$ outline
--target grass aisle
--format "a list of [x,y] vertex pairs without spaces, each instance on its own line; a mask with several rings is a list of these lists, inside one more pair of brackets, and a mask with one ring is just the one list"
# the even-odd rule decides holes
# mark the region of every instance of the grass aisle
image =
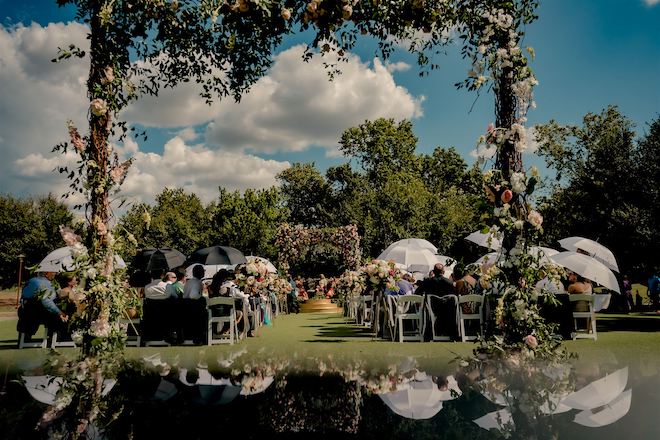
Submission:
[[[137,359],[159,352],[164,360],[184,366],[192,366],[201,361],[207,363],[211,369],[232,353],[243,352],[241,359],[254,362],[275,358],[286,359],[303,366],[314,366],[317,360],[326,360],[330,355],[336,362],[362,360],[375,367],[384,366],[408,356],[416,357],[420,366],[431,371],[451,371],[455,368],[449,363],[458,355],[468,355],[474,347],[474,343],[449,342],[401,343],[380,339],[374,340],[369,329],[346,323],[341,315],[315,314],[280,315],[271,325],[260,328],[257,337],[247,338],[233,345],[174,347],[156,347],[126,348],[127,357]],[[564,342],[568,350],[579,354],[581,362],[611,362],[613,358],[621,362],[657,362],[660,358],[660,317],[639,315],[610,315],[598,314],[598,341],[582,340]],[[43,361],[49,350],[35,349],[16,350],[16,319],[5,319],[0,321],[0,365],[3,370],[16,371],[37,368]],[[58,349],[66,355],[74,355],[75,348]]]

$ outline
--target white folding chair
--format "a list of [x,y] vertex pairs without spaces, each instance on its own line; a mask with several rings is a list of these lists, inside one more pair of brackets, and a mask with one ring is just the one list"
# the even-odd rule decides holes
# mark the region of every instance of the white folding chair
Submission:
[[[482,309],[484,297],[481,295],[471,294],[473,295],[463,295],[459,296],[458,303],[459,329],[462,341],[476,340],[482,332],[483,326],[483,316]],[[474,335],[466,335],[465,322],[467,321],[479,321],[478,334]],[[473,307],[472,313],[465,313],[462,306],[469,303]]]
[[28,342],[25,341],[26,337],[26,334],[22,332],[18,333],[18,349],[27,348],[46,348],[48,340],[48,328],[42,324],[43,328],[43,335],[41,340],[35,340]]
[[140,329],[141,318],[134,318],[130,319],[126,318],[119,319],[119,323],[121,326],[125,326],[126,330],[127,339],[125,345],[128,346],[141,347],[141,338]]
[[[225,343],[234,344],[234,337],[236,333],[235,306],[235,299],[231,297],[216,297],[209,299],[207,304],[208,316],[208,326],[207,330],[208,334],[208,345],[211,345]],[[218,306],[225,306],[229,307],[229,313],[222,316],[213,316],[213,308]],[[229,331],[225,334],[219,334],[225,323],[229,323]],[[217,326],[217,331],[214,331],[214,326]]]
[[425,308],[426,312],[426,316],[428,316],[428,323],[431,327],[432,331],[432,341],[452,341],[454,335],[451,334],[447,335],[443,335],[436,331],[436,323],[438,318],[435,314],[433,306],[434,304],[438,304],[438,309],[448,307],[453,308],[454,312],[454,324],[456,329],[456,333],[460,333],[458,330],[458,299],[456,295],[446,295],[441,297],[433,294],[428,294],[426,297],[426,303]]
[[67,341],[58,341],[58,334],[55,330],[52,334],[51,339],[50,347],[52,348],[65,347],[75,347],[75,343],[71,340]]
[[359,323],[358,315],[359,311],[360,300],[358,296],[348,295],[344,303],[344,306],[346,310],[345,314],[347,322],[352,322]]
[[373,313],[373,295],[361,295],[359,298],[359,306],[360,312],[358,316],[359,318],[359,323],[366,327],[372,326],[371,324]]
[[396,301],[395,297],[388,295],[383,295],[381,298],[381,311],[384,318],[382,322],[383,333],[383,337],[389,337],[392,341],[396,341],[397,327],[397,323],[395,318],[396,310]]
[[[571,335],[573,339],[584,338],[597,340],[596,319],[594,309],[594,296],[589,294],[569,294],[569,300],[573,310],[572,314],[574,323],[574,330]],[[584,304],[585,302],[589,309],[585,311],[578,311],[574,310],[578,304]],[[579,322],[584,320],[586,321],[586,325],[582,328],[579,324]]]
[[[423,342],[423,338],[424,300],[424,296],[411,294],[411,295],[392,296],[395,306],[396,332],[398,335],[399,342],[410,341],[416,341]],[[412,322],[412,329],[406,331],[403,323],[407,321]]]

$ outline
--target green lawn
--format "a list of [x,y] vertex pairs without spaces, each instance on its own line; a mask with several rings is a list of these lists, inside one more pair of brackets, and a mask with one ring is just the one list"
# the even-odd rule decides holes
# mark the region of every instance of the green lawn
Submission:
[[[126,348],[128,358],[138,358],[159,352],[165,360],[188,366],[196,365],[200,360],[212,367],[218,365],[217,360],[239,350],[247,350],[242,358],[253,362],[274,358],[295,359],[302,364],[314,363],[316,359],[327,359],[330,355],[337,361],[361,359],[375,366],[382,366],[397,361],[406,356],[414,356],[421,367],[431,371],[450,371],[454,367],[449,363],[458,355],[469,355],[475,343],[446,342],[402,343],[374,339],[367,329],[345,323],[340,315],[301,314],[279,316],[273,325],[261,328],[257,337],[246,339],[232,346],[226,345],[207,347],[160,347]],[[598,341],[584,340],[566,341],[565,345],[569,351],[578,353],[581,360],[601,362],[621,361],[632,362],[639,361],[644,362],[660,360],[660,316],[598,314]],[[37,349],[16,350],[15,319],[0,320],[0,365],[12,371],[34,368],[40,365],[49,350]],[[75,349],[66,348],[59,351],[73,356]]]

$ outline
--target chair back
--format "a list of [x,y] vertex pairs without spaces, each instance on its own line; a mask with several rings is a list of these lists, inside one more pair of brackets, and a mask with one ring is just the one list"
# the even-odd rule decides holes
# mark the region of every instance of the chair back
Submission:
[[423,308],[424,301],[424,297],[421,295],[417,295],[413,294],[411,295],[407,295],[393,296],[396,306],[396,313],[421,313]]

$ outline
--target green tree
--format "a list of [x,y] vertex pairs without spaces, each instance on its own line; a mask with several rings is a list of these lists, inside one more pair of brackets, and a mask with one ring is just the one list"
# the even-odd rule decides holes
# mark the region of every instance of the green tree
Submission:
[[268,189],[260,190],[247,189],[243,194],[237,191],[229,191],[220,187],[217,202],[210,207],[211,215],[209,235],[211,243],[232,246],[242,251],[247,255],[251,254],[271,259],[276,257],[276,250],[274,246],[278,226],[287,219],[286,215],[287,211],[282,202],[282,197],[278,189],[273,187]]
[[3,232],[3,238],[0,242],[0,285],[5,288],[12,286],[17,282],[18,268],[18,255],[25,255],[24,266],[29,267],[38,264],[47,253],[64,245],[58,230],[60,225],[72,226],[73,220],[73,215],[66,206],[49,194],[41,197],[22,199],[7,195],[0,195],[0,228]]
[[329,184],[323,175],[318,171],[313,163],[294,163],[291,167],[281,172],[277,176],[284,205],[289,209],[289,222],[293,224],[301,224],[308,227],[315,226],[324,226],[329,222],[328,213],[331,191]]
[[652,235],[645,186],[643,168],[639,150],[634,140],[633,123],[611,105],[598,114],[589,113],[583,119],[582,126],[561,126],[554,121],[539,127],[540,153],[546,158],[548,165],[556,171],[556,183],[553,193],[541,201],[545,222],[546,240],[550,245],[567,236],[584,236],[598,241],[612,250],[618,260],[620,269],[625,272],[642,270],[648,263],[648,255],[639,251],[648,248],[647,241]]

